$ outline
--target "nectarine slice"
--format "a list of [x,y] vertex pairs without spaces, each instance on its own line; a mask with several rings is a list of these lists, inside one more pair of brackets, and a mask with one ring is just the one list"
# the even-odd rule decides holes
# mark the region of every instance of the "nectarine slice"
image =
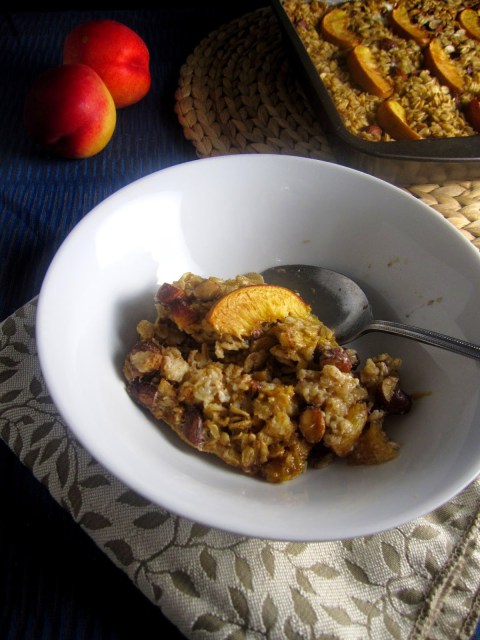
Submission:
[[427,45],[431,38],[429,32],[411,22],[406,6],[403,2],[399,2],[392,10],[390,17],[390,22],[397,33],[403,37],[409,39],[413,39],[421,48]]
[[462,27],[471,38],[478,40],[480,40],[480,17],[477,11],[473,9],[464,9],[460,13],[458,18],[459,22]]
[[239,288],[225,295],[214,304],[207,315],[207,321],[212,325],[216,332],[222,335],[232,335],[239,338],[251,335],[260,328],[263,323],[274,322],[282,320],[289,316],[296,317],[306,317],[310,312],[310,306],[299,296],[289,289],[280,286],[261,284]]
[[396,99],[390,98],[381,103],[377,109],[376,116],[378,123],[390,136],[397,140],[418,140],[422,137],[413,129],[408,125],[405,111],[402,105]]
[[455,92],[461,92],[463,88],[463,79],[459,70],[440,43],[438,39],[433,39],[425,49],[425,59],[426,65],[432,74],[436,76],[439,81]]
[[372,51],[365,45],[359,44],[353,48],[347,57],[347,63],[352,79],[366,92],[384,99],[389,97],[393,92],[393,84],[389,78],[385,78],[378,69]]
[[343,49],[347,49],[359,44],[360,40],[353,32],[349,30],[349,18],[346,11],[339,8],[335,8],[325,14],[322,20],[321,27],[321,31],[324,38],[329,42]]

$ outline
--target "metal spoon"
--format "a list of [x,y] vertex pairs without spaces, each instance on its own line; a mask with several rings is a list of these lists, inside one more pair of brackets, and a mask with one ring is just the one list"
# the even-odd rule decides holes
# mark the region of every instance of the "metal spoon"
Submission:
[[295,291],[311,305],[312,312],[320,318],[322,322],[334,331],[339,344],[346,344],[368,332],[379,331],[409,338],[472,358],[480,360],[480,346],[429,330],[397,322],[378,320],[373,319],[371,307],[366,295],[359,285],[343,274],[321,267],[295,264],[273,267],[261,272],[267,284],[284,286]]

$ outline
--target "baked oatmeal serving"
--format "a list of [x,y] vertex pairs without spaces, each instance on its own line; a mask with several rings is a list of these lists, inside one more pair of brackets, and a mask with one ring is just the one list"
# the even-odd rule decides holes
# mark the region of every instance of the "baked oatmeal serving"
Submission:
[[213,454],[244,473],[275,483],[291,480],[310,467],[318,467],[338,458],[353,464],[379,464],[394,459],[398,453],[398,445],[389,438],[384,429],[385,418],[390,414],[406,414],[411,408],[411,398],[401,387],[399,377],[400,360],[384,353],[360,362],[355,350],[341,347],[336,341],[334,333],[312,314],[309,305],[295,293],[285,288],[266,284],[261,275],[253,273],[225,280],[186,273],[177,281],[160,286],[154,300],[157,316],[155,321],[141,320],[137,325],[138,341],[126,356],[123,369],[129,396],[159,421],[159,428],[165,422],[184,441],[199,451]]

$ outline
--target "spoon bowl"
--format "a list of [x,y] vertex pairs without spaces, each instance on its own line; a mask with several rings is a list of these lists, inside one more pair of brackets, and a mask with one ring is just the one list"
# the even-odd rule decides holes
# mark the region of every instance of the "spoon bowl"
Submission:
[[398,322],[374,319],[372,309],[366,294],[358,284],[346,275],[326,268],[310,265],[292,264],[268,268],[261,273],[268,284],[283,286],[295,291],[311,306],[312,311],[323,323],[334,331],[339,344],[346,344],[369,332],[379,331],[401,336],[444,349],[475,359],[480,360],[480,346],[430,330]]

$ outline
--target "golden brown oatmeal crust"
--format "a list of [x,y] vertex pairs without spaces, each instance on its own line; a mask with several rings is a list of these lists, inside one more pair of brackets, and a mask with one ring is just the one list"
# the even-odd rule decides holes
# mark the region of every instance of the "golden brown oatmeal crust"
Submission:
[[265,283],[259,274],[251,274],[230,279],[205,278],[187,272],[178,281],[161,285],[156,296],[157,319],[153,322],[142,320],[137,325],[139,340],[125,358],[124,369],[128,394],[158,420],[166,423],[187,443],[199,451],[211,453],[243,472],[275,483],[289,480],[304,472],[309,464],[319,465],[319,459],[329,454],[355,463],[375,464],[392,459],[398,450],[383,433],[383,420],[388,413],[404,413],[410,409],[410,399],[400,387],[398,370],[402,362],[385,354],[367,360],[364,367],[357,369],[358,357],[355,351],[338,346],[332,331],[311,313],[304,317],[287,317],[281,321],[264,323],[253,335],[240,338],[217,333],[207,319],[209,310],[215,302],[237,289]]

